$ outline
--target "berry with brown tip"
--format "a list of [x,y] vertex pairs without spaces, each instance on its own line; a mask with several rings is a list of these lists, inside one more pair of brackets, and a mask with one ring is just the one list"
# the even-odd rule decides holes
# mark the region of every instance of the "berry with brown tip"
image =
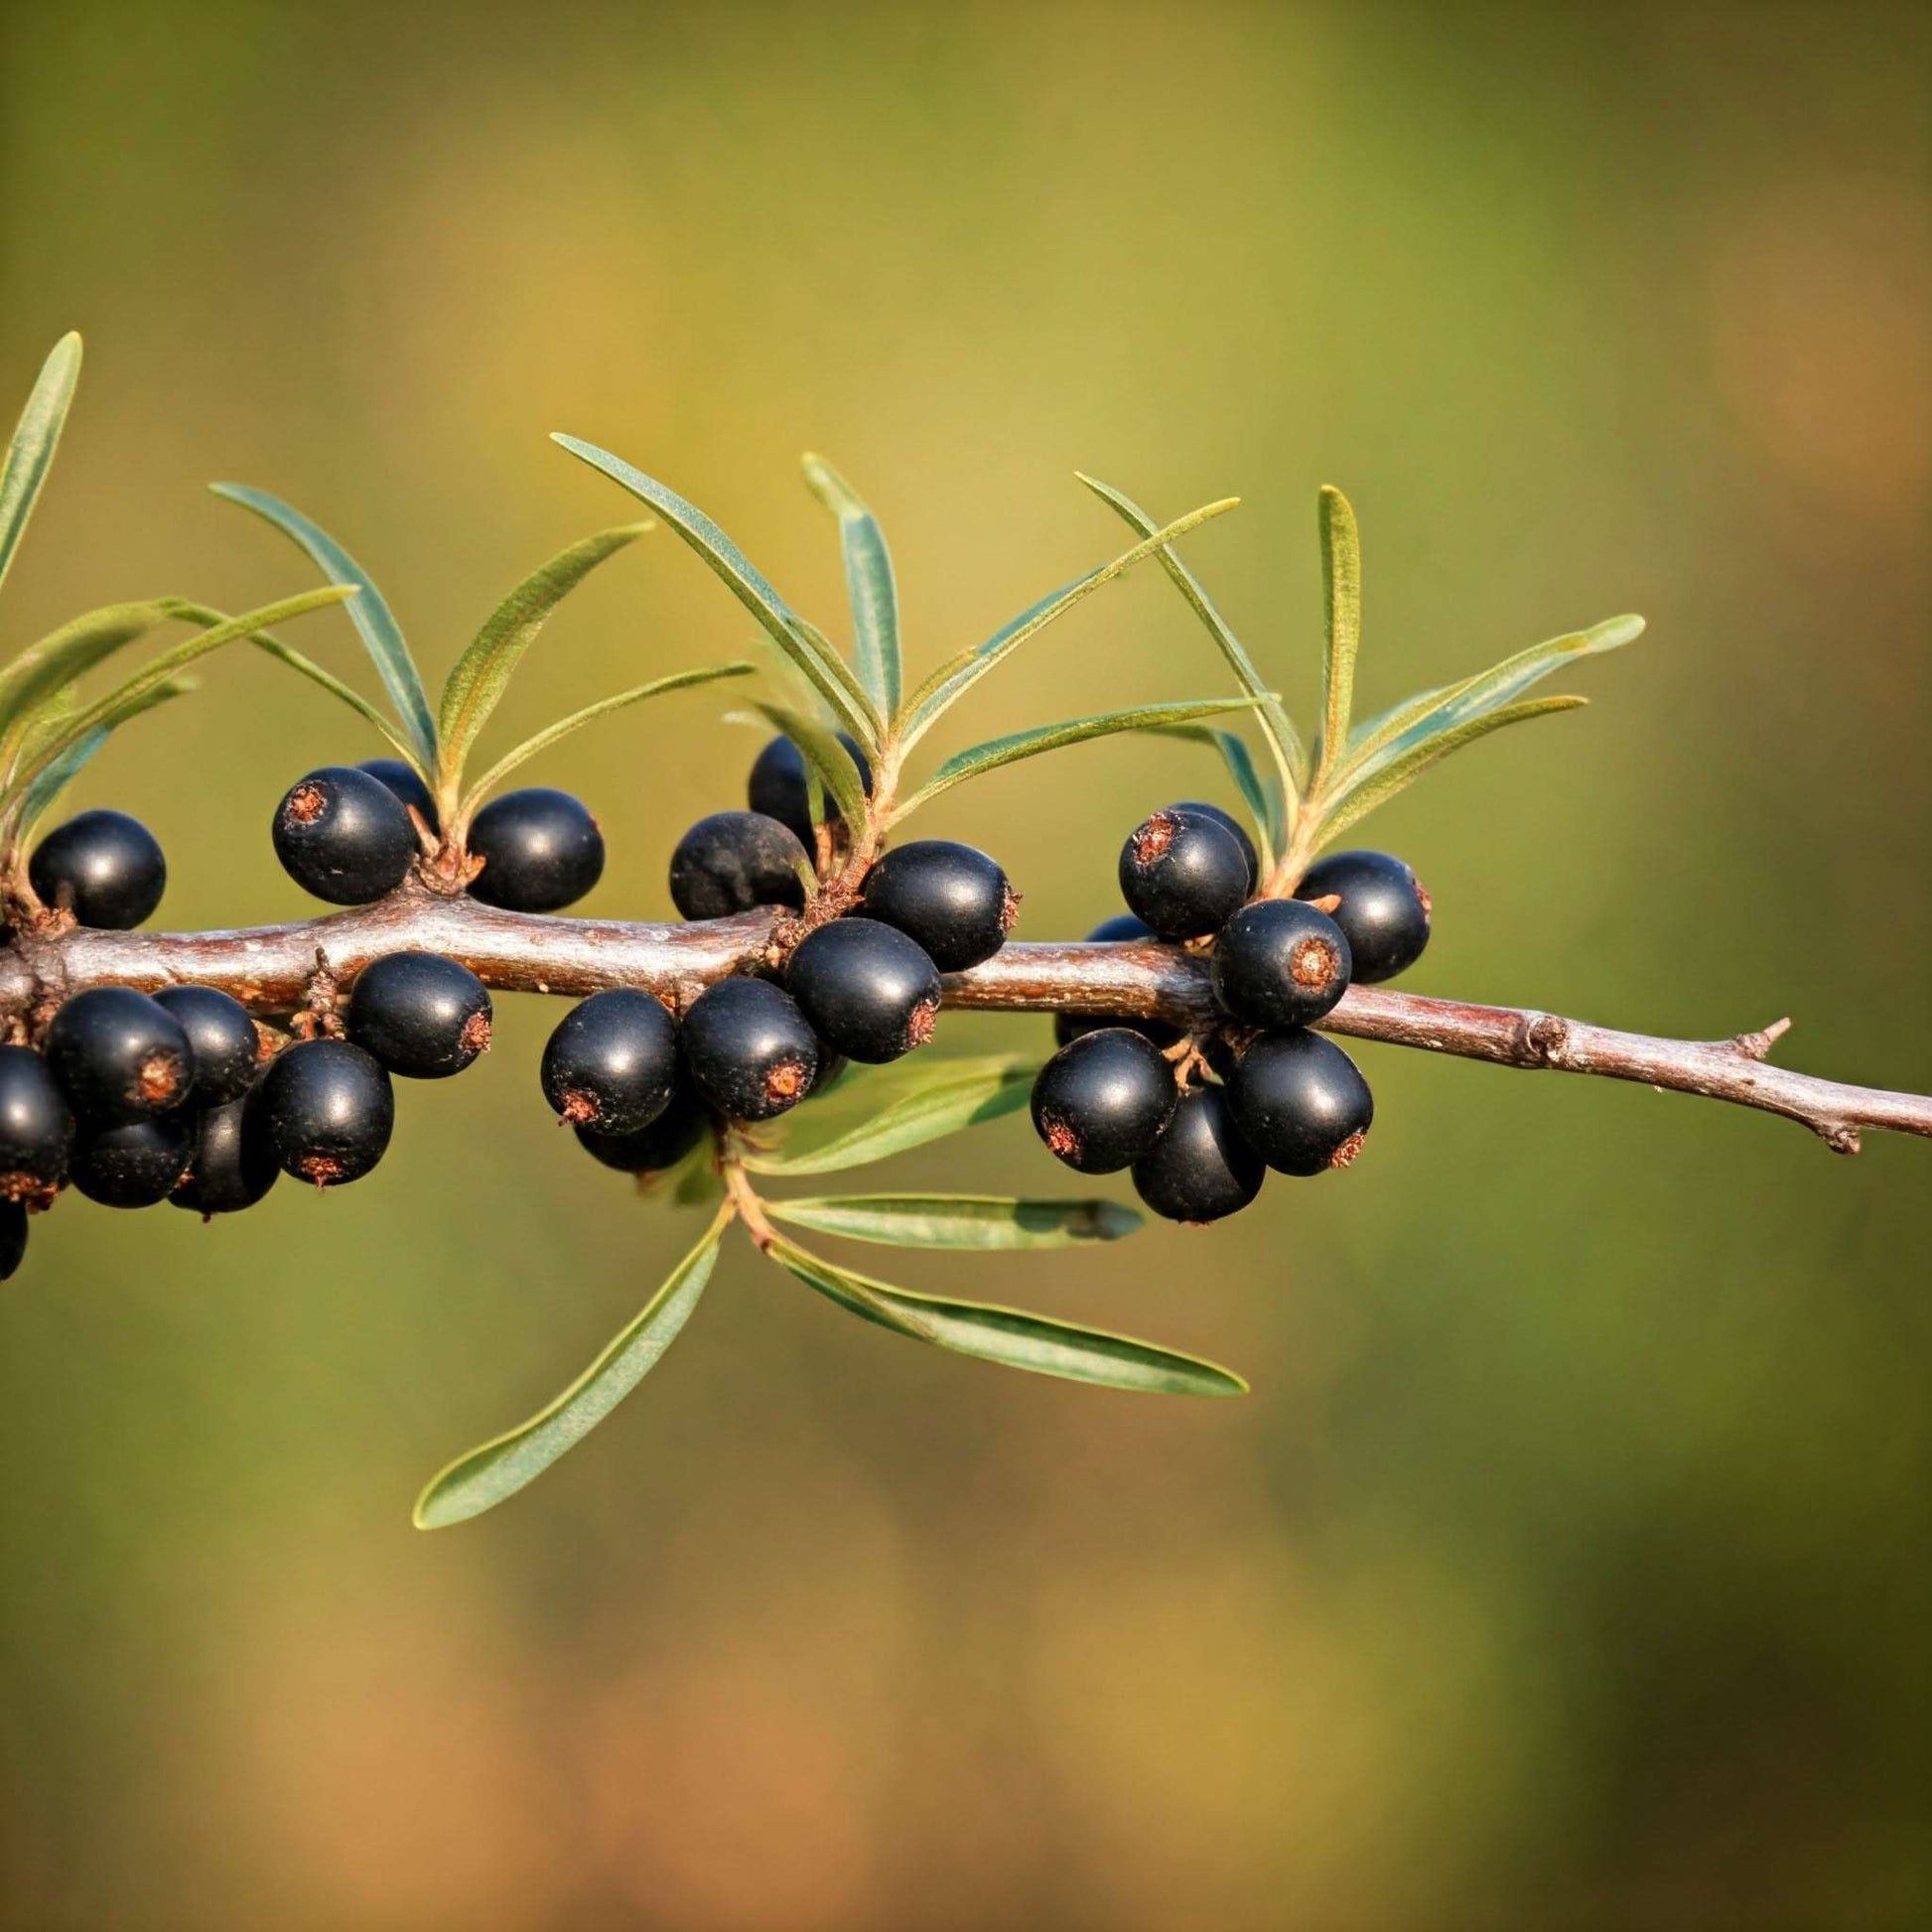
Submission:
[[79,1118],[90,1127],[118,1125],[171,1112],[188,1101],[195,1076],[190,1039],[180,1022],[155,1000],[128,987],[106,986],[88,989],[68,1000],[56,1014],[43,1042],[48,1065]]
[[1171,1120],[1178,1098],[1173,1070],[1160,1050],[1136,1031],[1115,1027],[1089,1032],[1057,1051],[1037,1075],[1032,1094],[1032,1116],[1038,1135],[1055,1157],[1082,1173],[1106,1173],[1124,1170],[1152,1150]]
[[471,825],[467,845],[472,856],[484,862],[469,888],[472,897],[486,904],[521,912],[552,912],[588,895],[602,877],[606,849],[599,824],[582,802],[569,793],[550,787],[530,787],[503,794],[483,808]]
[[1266,1171],[1263,1161],[1241,1135],[1223,1089],[1209,1085],[1180,1094],[1168,1127],[1150,1153],[1134,1164],[1131,1177],[1143,1201],[1160,1216],[1197,1225],[1219,1219],[1248,1205],[1259,1193]]
[[313,896],[335,904],[360,904],[378,899],[401,885],[419,851],[418,838],[400,799],[378,778],[359,768],[331,766],[313,770],[291,787],[278,806],[271,827],[275,853],[290,877]]
[[1215,994],[1229,1013],[1252,1026],[1303,1027],[1315,1023],[1333,1008],[1350,982],[1352,961],[1348,940],[1332,919],[1316,907],[1295,899],[1262,899],[1244,906],[1229,919],[1216,937],[1212,973]]
[[162,988],[151,997],[180,1024],[188,1037],[194,1061],[194,1080],[189,1102],[198,1109],[220,1106],[243,1095],[253,1083],[262,1063],[261,1036],[252,1018],[240,1003],[217,988],[192,984]]
[[1230,831],[1203,815],[1169,807],[1150,816],[1131,833],[1122,850],[1118,870],[1120,888],[1131,910],[1164,938],[1184,939],[1215,932],[1241,906],[1250,889],[1248,860]]
[[798,1006],[784,990],[765,980],[736,977],[717,982],[698,997],[684,1017],[680,1037],[684,1062],[703,1099],[729,1119],[751,1123],[776,1117],[801,1101],[814,1085],[822,1056],[821,1046]]
[[635,989],[612,988],[591,995],[565,1015],[548,1039],[541,1062],[540,1083],[547,1101],[564,1121],[606,1136],[629,1136],[649,1126],[672,1100],[678,1079],[678,1030],[667,1010],[650,995]]
[[165,892],[167,869],[162,848],[145,826],[127,814],[106,808],[79,813],[45,835],[31,857],[28,875],[35,894],[45,905],[69,910],[78,925],[94,928],[131,929],[153,914]]
[[1264,1033],[1247,1047],[1229,1080],[1227,1090],[1237,1124],[1247,1142],[1278,1172],[1305,1176],[1347,1166],[1360,1150],[1373,1119],[1373,1098],[1367,1083],[1347,1053],[1317,1034],[1299,1029]]
[[376,959],[357,977],[349,998],[345,1023],[348,1037],[369,1052],[392,1073],[419,1079],[449,1078],[472,1064],[491,1044],[492,1007],[488,992],[477,975],[459,962],[431,952],[403,952]]
[[264,1073],[257,1093],[261,1129],[280,1167],[292,1175],[322,1188],[348,1183],[371,1172],[387,1149],[394,1123],[394,1096],[388,1072],[365,1049],[347,1040],[322,1038],[296,1043],[281,1052]]
[[1365,984],[1381,983],[1403,972],[1421,956],[1430,938],[1433,905],[1411,867],[1395,856],[1365,849],[1328,854],[1310,870],[1296,890],[1296,898],[1315,901],[1334,896],[1341,901],[1330,913],[1348,940],[1352,957],[1352,982]]
[[866,916],[898,929],[916,942],[941,972],[963,971],[991,957],[1001,947],[1017,918],[1019,904],[1004,871],[987,853],[954,840],[919,840],[892,849],[876,862],[866,878],[862,904]]
[[821,1043],[848,1058],[872,1065],[890,1061],[930,1040],[940,1002],[940,981],[932,960],[916,942],[900,930],[869,917],[849,916],[816,928],[797,946],[787,966],[786,987]]

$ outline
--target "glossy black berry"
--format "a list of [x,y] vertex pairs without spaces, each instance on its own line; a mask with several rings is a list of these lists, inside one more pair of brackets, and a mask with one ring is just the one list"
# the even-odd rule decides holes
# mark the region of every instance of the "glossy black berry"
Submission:
[[1055,1157],[1084,1174],[1122,1171],[1151,1151],[1170,1122],[1178,1099],[1173,1069],[1158,1048],[1138,1033],[1118,1027],[1092,1031],[1060,1049],[1042,1068],[1032,1091],[1032,1115],[1037,1133]]
[[897,928],[917,942],[941,972],[963,971],[997,953],[1017,918],[1018,903],[1003,869],[987,854],[960,842],[922,839],[891,850],[874,865],[865,880],[863,906],[867,916]]
[[701,994],[685,1015],[680,1036],[684,1061],[703,1099],[730,1119],[751,1122],[773,1118],[803,1099],[815,1082],[822,1052],[817,1039],[794,1000],[778,986],[763,980],[736,977],[718,982]]
[[294,785],[277,807],[272,826],[273,845],[284,870],[308,893],[333,904],[359,904],[380,898],[401,884],[419,850],[418,838],[398,796],[378,778],[359,768],[331,766],[312,771]]
[[26,1209],[17,1202],[0,1197],[0,1282],[10,1279],[18,1269],[25,1255],[28,1238],[28,1218]]
[[80,1194],[100,1204],[120,1208],[144,1208],[167,1199],[181,1181],[189,1164],[191,1151],[190,1116],[178,1116],[141,1120],[82,1134],[76,1142],[69,1161],[69,1181]]
[[1266,1173],[1263,1160],[1241,1137],[1223,1088],[1209,1085],[1180,1094],[1168,1127],[1152,1150],[1132,1167],[1133,1183],[1145,1204],[1163,1217],[1190,1224],[1217,1220],[1248,1205],[1257,1196]]
[[195,1118],[192,1126],[187,1173],[169,1198],[174,1205],[208,1216],[244,1210],[259,1201],[279,1177],[280,1169],[265,1131],[259,1098],[253,1095],[210,1109]]
[[1203,815],[1168,808],[1151,815],[1130,835],[1121,852],[1118,870],[1120,888],[1131,910],[1164,938],[1184,939],[1216,931],[1242,904],[1248,894],[1249,862],[1231,832]]
[[1248,894],[1253,893],[1259,881],[1259,856],[1248,831],[1236,817],[1221,807],[1206,801],[1186,799],[1169,808],[1176,812],[1204,817],[1219,825],[1233,837],[1243,852],[1248,872]]
[[260,1109],[260,1127],[279,1166],[295,1177],[322,1187],[345,1184],[367,1174],[386,1151],[394,1124],[394,1099],[389,1074],[366,1050],[347,1040],[324,1038],[293,1044],[278,1055],[263,1074],[255,1101]]
[[1299,899],[1315,900],[1336,895],[1342,902],[1330,914],[1348,939],[1353,961],[1352,982],[1368,984],[1389,980],[1404,971],[1421,956],[1431,934],[1432,901],[1409,865],[1392,855],[1366,850],[1335,852],[1315,863],[1295,892]]
[[703,1103],[687,1080],[679,1080],[662,1112],[646,1126],[629,1133],[607,1133],[580,1125],[575,1129],[579,1142],[592,1157],[609,1168],[638,1175],[652,1174],[672,1166],[699,1144],[711,1120]]
[[489,994],[477,974],[453,959],[431,952],[403,952],[376,959],[356,979],[348,1002],[345,1025],[348,1036],[394,1074],[423,1079],[446,1078],[464,1070],[490,1045],[492,1010]]
[[1269,1027],[1307,1027],[1330,1012],[1352,977],[1349,941],[1330,917],[1298,899],[1268,899],[1245,905],[1228,921],[1216,937],[1212,973],[1215,993],[1228,1012],[1250,1025]]
[[[1054,1016],[1054,1035],[1056,1045],[1063,1046],[1084,1035],[1112,1027],[1124,1027],[1143,1035],[1161,1048],[1171,1045],[1180,1037],[1180,1030],[1163,1022],[1061,1013]],[[1131,913],[1119,913],[1104,920],[1086,935],[1087,942],[1125,942],[1160,939],[1148,923]]]
[[505,793],[483,808],[469,829],[469,852],[485,863],[470,887],[472,896],[485,903],[521,912],[554,912],[584,897],[597,885],[605,864],[605,845],[597,822],[582,802],[569,793],[546,787],[533,787]]
[[261,1037],[253,1020],[239,1002],[217,988],[186,984],[161,989],[151,997],[178,1022],[189,1038],[195,1072],[189,1102],[197,1108],[215,1107],[235,1099],[249,1090],[262,1062]]
[[425,781],[415,768],[400,759],[380,758],[361,761],[356,768],[374,777],[395,795],[406,808],[414,806],[432,831],[440,830],[440,822],[434,799]]
[[43,1047],[49,1067],[80,1119],[91,1127],[116,1125],[169,1112],[188,1101],[195,1074],[190,1040],[182,1024],[153,998],[126,987],[108,986],[86,990],[64,1003],[48,1030]]
[[[779,737],[769,742],[759,753],[749,774],[747,794],[751,810],[774,818],[793,832],[807,852],[815,851],[815,835],[810,816],[806,768],[802,755],[790,739]],[[838,739],[852,759],[869,795],[872,781],[869,760],[854,739],[841,732]],[[837,804],[827,794],[824,804],[827,824],[843,822]]]
[[73,1111],[42,1054],[24,1046],[0,1045],[0,1199],[48,1198],[64,1177],[75,1131]]
[[1373,1099],[1368,1085],[1350,1057],[1339,1047],[1317,1034],[1299,1029],[1264,1033],[1246,1048],[1228,1083],[1229,1100],[1242,1135],[1272,1169],[1303,1177],[1347,1166],[1359,1151],[1373,1119]]
[[786,971],[786,988],[823,1045],[855,1061],[874,1064],[892,1060],[931,1039],[941,998],[939,976],[926,952],[903,932],[872,918],[852,916],[834,921],[813,930],[794,950]]
[[632,1134],[646,1128],[662,1114],[673,1097],[678,1075],[678,1034],[675,1022],[658,1000],[638,990],[618,988],[595,993],[565,1015],[552,1034],[542,1056],[540,1082],[548,1103],[564,1120],[608,1136]]
[[761,905],[803,906],[806,888],[797,868],[807,865],[806,849],[786,825],[761,812],[733,810],[711,814],[692,825],[678,842],[670,862],[669,889],[678,912],[686,919],[716,918]]
[[154,912],[163,896],[168,875],[160,844],[140,821],[118,811],[98,809],[81,813],[54,829],[40,843],[30,859],[29,878],[35,894],[47,906],[70,910],[77,923],[85,927],[125,929],[137,926]]

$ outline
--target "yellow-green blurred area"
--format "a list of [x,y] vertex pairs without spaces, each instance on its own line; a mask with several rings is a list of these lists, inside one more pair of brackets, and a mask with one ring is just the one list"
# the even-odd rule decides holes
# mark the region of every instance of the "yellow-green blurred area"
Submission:
[[[1641,1089],[1364,1046],[1377,1130],[1346,1175],[1272,1184],[1241,1220],[1059,1257],[842,1256],[891,1277],[1154,1335],[1246,1372],[1244,1402],[1137,1398],[994,1371],[855,1323],[736,1246],[663,1365],[593,1439],[497,1514],[425,1536],[407,1506],[433,1468],[560,1389],[648,1296],[695,1226],[579,1156],[537,1095],[534,1061],[558,1003],[502,997],[495,1051],[456,1085],[409,1086],[381,1173],[326,1199],[289,1184],[232,1224],[62,1204],[0,1300],[0,1922],[24,1928],[1887,1928],[1932,1914],[1928,1373],[1932,1149],[1880,1137],[1846,1162],[1789,1122]],[[298,553],[204,486],[230,478],[290,498],[367,563],[434,675],[525,570],[635,505],[545,440],[561,428],[610,447],[705,505],[805,614],[845,635],[836,536],[796,465],[823,450],[881,511],[897,552],[914,676],[1126,542],[1072,472],[1093,471],[1165,515],[1238,491],[1185,554],[1305,718],[1318,685],[1317,484],[1351,492],[1366,548],[1365,711],[1621,610],[1649,618],[1642,643],[1576,676],[1595,707],[1477,747],[1361,828],[1427,878],[1438,935],[1410,985],[1701,1037],[1795,1016],[1780,1060],[1881,1085],[1932,1087],[1927,534],[1932,498],[1932,63],[1925,20],[1903,6],[53,6],[0,7],[0,387],[9,416],[59,335],[81,329],[88,361],[62,458],[0,609],[10,648],[91,605],[170,592],[236,609],[316,581]],[[170,854],[170,927],[303,915],[266,837],[273,802],[304,768],[381,749],[322,694],[238,649],[212,661],[200,696],[128,728],[75,792],[147,819]],[[1156,804],[1229,790],[1200,749],[1137,738],[1070,750],[948,795],[922,828],[999,854],[1026,896],[1021,937],[1070,937],[1113,909],[1119,841]],[[589,911],[663,917],[667,853],[691,818],[736,803],[755,742],[708,690],[614,720],[529,769],[592,803],[613,855]],[[661,531],[598,574],[544,634],[490,744],[643,677],[746,653],[752,624],[687,550]],[[949,720],[933,751],[1110,704],[1224,693],[1230,677],[1165,579],[1144,571],[1035,640]],[[1018,1117],[855,1180],[1054,1194],[1067,1182]],[[289,637],[373,689],[346,621],[322,615]],[[949,1018],[940,1050],[1045,1038],[1045,1021]]]

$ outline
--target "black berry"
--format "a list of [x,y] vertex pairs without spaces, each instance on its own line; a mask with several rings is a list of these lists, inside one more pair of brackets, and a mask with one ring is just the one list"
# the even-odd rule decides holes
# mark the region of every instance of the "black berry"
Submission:
[[49,1199],[64,1177],[76,1127],[70,1106],[42,1054],[24,1046],[0,1045],[0,1196],[12,1203],[26,1198]]
[[[1054,1016],[1054,1038],[1060,1047],[1087,1034],[1113,1027],[1127,1027],[1162,1048],[1173,1044],[1180,1036],[1180,1030],[1162,1022],[1060,1013]],[[1160,936],[1145,921],[1130,913],[1119,913],[1104,920],[1086,935],[1087,942],[1122,942],[1158,940]]]
[[1248,1205],[1257,1196],[1266,1173],[1263,1161],[1240,1135],[1223,1088],[1208,1085],[1180,1094],[1168,1127],[1151,1152],[1133,1165],[1132,1180],[1144,1203],[1163,1217],[1190,1224],[1217,1220]]
[[865,881],[863,906],[867,916],[897,928],[917,942],[941,972],[963,971],[998,952],[1017,917],[1018,903],[1003,869],[987,854],[963,843],[922,839],[889,851],[872,868]]
[[1178,1095],[1173,1070],[1158,1048],[1138,1033],[1115,1026],[1090,1032],[1060,1049],[1042,1068],[1032,1091],[1032,1114],[1036,1131],[1054,1156],[1084,1174],[1119,1172],[1150,1152],[1173,1117]]
[[76,1142],[69,1162],[69,1179],[78,1192],[99,1204],[121,1208],[144,1208],[165,1201],[181,1181],[189,1164],[192,1140],[189,1120],[184,1116],[135,1121],[85,1134]]
[[124,986],[90,988],[66,1002],[55,1016],[43,1043],[48,1065],[80,1119],[94,1127],[120,1124],[173,1111],[188,1101],[195,1074],[189,1036],[180,1022],[152,998]]
[[1229,1013],[1253,1026],[1294,1027],[1311,1025],[1332,1010],[1352,976],[1349,943],[1335,922],[1317,908],[1295,899],[1267,899],[1244,906],[1224,926],[1216,938],[1212,974],[1215,993]]
[[1342,902],[1330,914],[1350,942],[1353,982],[1367,984],[1389,980],[1404,971],[1421,956],[1431,934],[1432,901],[1409,865],[1392,855],[1366,850],[1336,852],[1314,864],[1295,892],[1299,899],[1314,900],[1337,895]]
[[832,921],[809,934],[793,952],[786,971],[786,988],[821,1042],[838,1053],[862,1063],[883,1063],[930,1040],[939,1007],[940,981],[932,959],[905,933],[872,918],[855,916]]
[[356,768],[374,777],[395,795],[405,808],[414,806],[432,831],[440,830],[440,821],[433,796],[421,775],[414,767],[400,759],[380,758],[361,761]]
[[641,1175],[657,1173],[676,1164],[697,1145],[706,1132],[710,1118],[700,1098],[687,1081],[680,1079],[663,1111],[647,1125],[630,1133],[607,1133],[580,1125],[575,1130],[580,1143],[599,1163],[621,1172]]
[[1318,1035],[1299,1029],[1266,1033],[1248,1046],[1228,1083],[1229,1100],[1242,1135],[1270,1167],[1288,1174],[1309,1175],[1347,1166],[1359,1151],[1374,1117],[1371,1089],[1344,1050]]
[[801,909],[806,893],[798,867],[807,865],[806,849],[786,825],[761,812],[733,810],[711,814],[692,825],[678,842],[670,862],[669,889],[678,912],[686,919],[715,918],[766,904]]
[[541,1061],[540,1082],[548,1103],[564,1120],[606,1135],[631,1135],[655,1121],[673,1098],[678,1072],[678,1027],[658,1000],[638,990],[618,988],[595,993],[566,1014],[551,1035]]
[[251,1096],[214,1107],[197,1117],[192,1128],[187,1173],[169,1197],[173,1204],[207,1216],[242,1211],[259,1201],[279,1177],[280,1169],[266,1133],[259,1097]]
[[216,988],[195,985],[165,987],[151,997],[181,1025],[190,1042],[194,1071],[190,1102],[197,1108],[216,1107],[237,1098],[248,1090],[261,1066],[261,1037],[251,1017],[238,1001]]
[[394,1101],[389,1075],[367,1051],[349,1041],[326,1038],[294,1044],[281,1052],[264,1072],[257,1095],[261,1130],[280,1167],[295,1177],[323,1187],[348,1183],[369,1173],[386,1151],[393,1127]]
[[394,1074],[425,1079],[449,1077],[467,1068],[490,1044],[492,1010],[489,994],[479,977],[457,961],[429,952],[405,952],[385,956],[369,964],[354,982],[346,1013],[346,1035]]
[[35,894],[47,906],[69,909],[80,926],[122,929],[136,927],[153,913],[163,897],[167,878],[165,858],[159,843],[141,822],[116,810],[98,809],[82,813],[50,831],[33,853],[28,874]]
[[815,1082],[821,1055],[819,1044],[801,1011],[786,992],[767,981],[736,976],[716,983],[699,996],[685,1016],[680,1035],[685,1063],[702,1097],[730,1119],[751,1122],[773,1118],[802,1100]]
[[1173,811],[1207,818],[1229,832],[1242,850],[1248,869],[1248,893],[1253,893],[1259,880],[1259,856],[1247,830],[1236,817],[1220,806],[1205,801],[1186,800],[1170,807]]
[[28,1218],[26,1209],[16,1201],[0,1198],[0,1281],[8,1280],[14,1275],[25,1256],[28,1238]]
[[333,904],[359,904],[380,898],[401,884],[419,850],[416,833],[395,793],[378,778],[359,768],[331,766],[312,771],[291,788],[277,808],[272,827],[274,850],[287,873],[309,893]]
[[606,851],[598,823],[585,806],[571,794],[549,787],[532,787],[503,794],[483,808],[471,826],[468,843],[471,854],[485,863],[470,887],[472,896],[484,903],[522,912],[553,912],[579,899],[594,888],[603,872]]
[[1130,909],[1164,938],[1182,939],[1214,932],[1241,906],[1248,894],[1249,863],[1232,833],[1203,815],[1167,808],[1152,815],[1133,831],[1122,849],[1118,871],[1121,890]]
[[[806,766],[798,746],[781,736],[769,742],[759,754],[748,778],[748,803],[753,811],[774,818],[791,830],[807,852],[815,852],[815,834],[810,816]],[[869,762],[859,745],[848,735],[840,733],[839,740],[855,763],[867,793],[871,792],[872,777]],[[823,804],[828,825],[843,822],[838,807],[828,794]]]

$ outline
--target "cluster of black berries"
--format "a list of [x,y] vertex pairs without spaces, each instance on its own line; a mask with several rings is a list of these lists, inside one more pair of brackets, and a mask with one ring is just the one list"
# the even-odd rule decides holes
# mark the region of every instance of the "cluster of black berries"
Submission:
[[1088,936],[1097,940],[1160,939],[1186,942],[1211,955],[1212,984],[1222,1019],[1203,1035],[1185,1038],[1157,1023],[1115,1024],[1059,1015],[1055,1031],[1061,1046],[1035,1083],[1032,1117],[1052,1154],[1084,1173],[1131,1170],[1136,1190],[1156,1213],[1184,1222],[1212,1222],[1251,1203],[1268,1170],[1305,1176],[1347,1166],[1361,1148],[1374,1114],[1371,1091],[1347,1053],[1311,1029],[1334,1007],[1350,983],[1391,979],[1419,958],[1429,938],[1431,902],[1407,865],[1389,855],[1365,851],[1337,853],[1311,868],[1289,898],[1257,897],[1258,857],[1243,828],[1219,807],[1189,801],[1157,812],[1135,829],[1122,850],[1118,878],[1131,912],[1108,920]]
[[[844,914],[814,925],[790,949],[779,978],[733,976],[706,989],[677,1022],[649,995],[618,988],[590,996],[562,1020],[546,1047],[540,1076],[545,1096],[596,1159],[639,1175],[662,1170],[694,1147],[713,1117],[746,1124],[773,1119],[824,1087],[846,1060],[883,1064],[930,1040],[941,998],[940,974],[973,966],[999,950],[1013,922],[1017,903],[1003,870],[988,855],[953,841],[919,841],[895,849],[870,866]],[[720,811],[696,822],[680,839],[670,861],[670,892],[681,916],[712,919],[763,906],[804,912],[815,841],[804,762],[795,745],[780,737],[764,747],[750,772],[747,810]],[[846,746],[869,788],[871,772],[858,746]],[[827,833],[836,846],[843,830],[833,807]]]

